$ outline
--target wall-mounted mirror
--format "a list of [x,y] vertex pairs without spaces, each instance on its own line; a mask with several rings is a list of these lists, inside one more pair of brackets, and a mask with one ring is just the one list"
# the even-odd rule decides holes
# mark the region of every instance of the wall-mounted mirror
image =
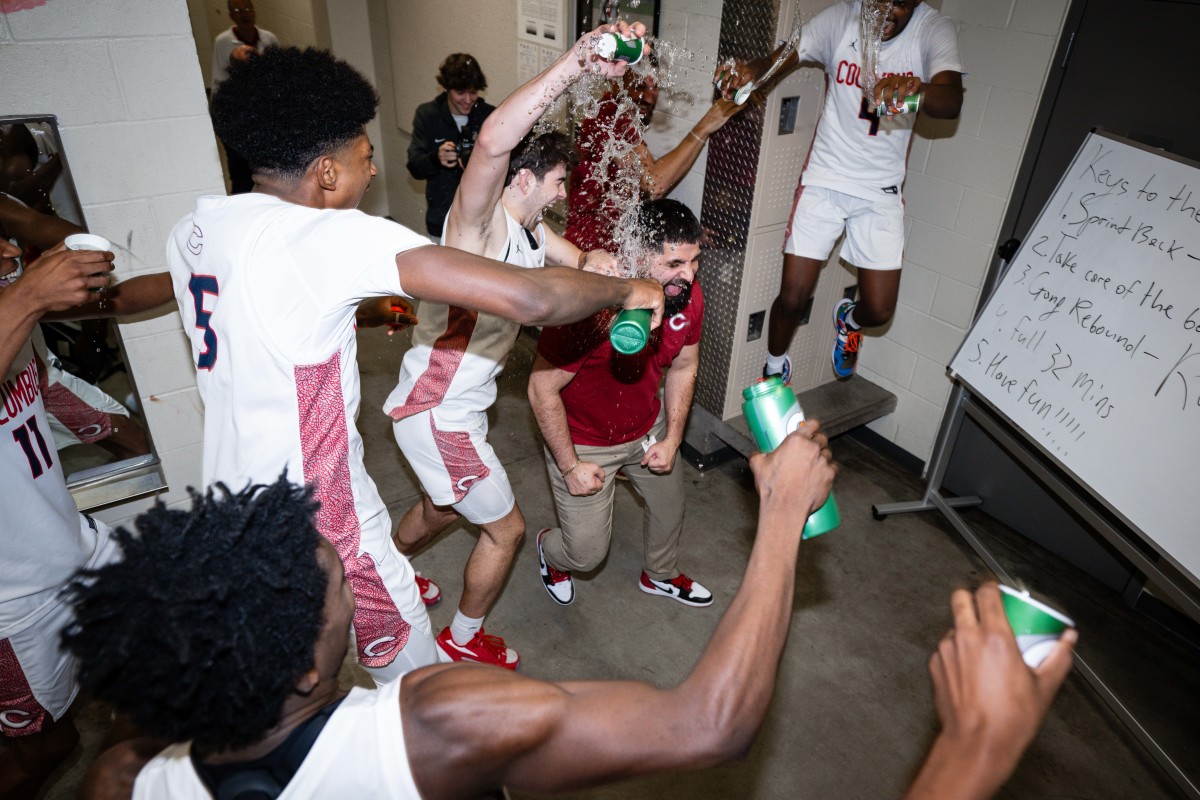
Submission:
[[[61,465],[80,510],[93,509],[155,492],[165,485],[117,325],[109,320],[43,321],[34,335],[34,346],[43,367],[43,397]],[[21,117],[0,117],[0,235],[22,248],[24,264],[33,263],[41,251],[70,233],[88,232],[54,116]],[[130,255],[114,243],[118,267]],[[16,278],[17,273],[0,277],[0,286]]]

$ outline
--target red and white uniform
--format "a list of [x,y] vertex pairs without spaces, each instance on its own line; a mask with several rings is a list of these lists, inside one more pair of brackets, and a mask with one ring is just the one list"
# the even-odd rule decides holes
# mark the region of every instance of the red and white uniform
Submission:
[[[915,114],[878,117],[866,113],[860,78],[862,57],[860,37],[861,1],[836,3],[815,16],[803,29],[799,48],[801,61],[820,61],[825,67],[827,88],[824,105],[802,177],[802,185],[823,187],[864,199],[894,198],[898,202],[904,177]],[[917,5],[906,27],[897,37],[880,44],[880,77],[897,74],[918,76],[923,82],[944,71],[962,72],[954,23],[923,2]]]
[[[374,691],[355,687],[332,714],[299,768],[279,796],[279,800],[339,797],[351,798],[384,797],[396,800],[420,800],[407,756],[399,700],[400,681]],[[133,790],[133,800],[158,800],[163,797],[178,800],[212,800],[212,796],[196,774],[191,761],[189,743],[170,746],[149,762],[138,775]]]
[[[519,334],[519,324],[496,316],[442,304],[422,302],[417,312],[421,323],[413,330],[413,345],[403,358],[399,382],[384,404],[384,411],[393,418],[397,442],[434,504],[460,506],[472,491],[487,496],[486,501],[463,505],[457,509],[473,524],[486,524],[507,514],[514,502],[505,471],[486,440],[487,426],[486,411],[497,399],[496,381]],[[541,224],[533,235],[505,211],[508,235],[497,259],[521,268],[539,268],[545,265],[545,236]],[[489,488],[481,488],[486,478]]]
[[28,340],[0,385],[0,484],[6,488],[0,498],[0,562],[4,573],[0,585],[0,735],[19,736],[40,732],[47,716],[59,718],[75,697],[74,661],[60,645],[59,634],[71,618],[69,606],[63,602],[59,592],[78,568],[98,566],[112,556],[107,528],[80,515],[67,488],[44,409],[45,373]]
[[360,402],[360,379],[356,361],[355,312],[360,301],[375,295],[403,295],[395,263],[396,254],[429,243],[423,237],[395,223],[351,210],[319,210],[293,204],[265,194],[202,197],[193,212],[177,224],[167,245],[167,258],[185,330],[190,337],[199,391],[205,405],[203,476],[205,487],[220,480],[236,491],[250,483],[270,484],[285,470],[290,481],[316,485],[317,527],[337,549],[357,599],[354,623],[360,663],[369,668],[389,666],[409,640],[413,625],[424,639],[430,637],[430,623],[415,585],[413,569],[391,542],[391,520],[375,485],[364,469],[362,441],[355,424]]

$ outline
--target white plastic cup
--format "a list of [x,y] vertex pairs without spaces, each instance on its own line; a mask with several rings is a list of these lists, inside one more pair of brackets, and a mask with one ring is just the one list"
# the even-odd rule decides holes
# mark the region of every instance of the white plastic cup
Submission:
[[110,242],[103,237],[91,234],[83,233],[78,234],[73,234],[65,238],[64,243],[67,249],[78,251],[111,251],[112,246]]
[[999,585],[1006,615],[1012,628],[1025,663],[1031,668],[1037,668],[1052,652],[1065,629],[1075,627],[1075,623],[1068,617],[1031,597],[1028,591],[1020,591],[1004,585]]
[[[70,235],[63,240],[67,249],[77,251],[111,251],[112,245],[108,240],[101,236],[84,233]],[[103,287],[89,290],[94,293],[102,293]],[[102,277],[108,273],[96,273],[91,277]]]

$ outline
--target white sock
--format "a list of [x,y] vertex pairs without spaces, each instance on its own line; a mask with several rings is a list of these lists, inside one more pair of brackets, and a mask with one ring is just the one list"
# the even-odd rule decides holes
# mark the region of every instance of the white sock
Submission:
[[458,610],[450,627],[451,635],[456,644],[465,645],[471,641],[482,628],[485,617],[473,618],[468,617]]
[[768,352],[766,359],[766,372],[771,375],[777,375],[783,372],[787,354],[776,356]]

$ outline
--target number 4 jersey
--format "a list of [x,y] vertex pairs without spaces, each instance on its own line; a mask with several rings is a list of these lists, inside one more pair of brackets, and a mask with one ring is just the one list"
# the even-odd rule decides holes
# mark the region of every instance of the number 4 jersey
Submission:
[[43,391],[46,384],[45,371],[27,340],[0,386],[0,483],[4,488],[0,498],[0,562],[3,566],[3,577],[0,581],[0,640],[9,637],[34,623],[57,599],[59,590],[77,569],[87,564],[96,549],[97,535],[91,527],[80,523],[81,518],[68,491],[43,406]]
[[[861,87],[860,2],[841,2],[824,10],[804,26],[799,47],[801,63],[815,60],[825,66],[827,89],[823,108],[802,177],[802,184],[822,187],[871,201],[891,197],[898,203],[905,172],[915,114],[882,117],[867,110]],[[890,75],[913,75],[925,82],[942,71],[962,72],[954,24],[926,4],[919,3],[905,29],[892,40],[881,43],[879,59],[881,78]]]

